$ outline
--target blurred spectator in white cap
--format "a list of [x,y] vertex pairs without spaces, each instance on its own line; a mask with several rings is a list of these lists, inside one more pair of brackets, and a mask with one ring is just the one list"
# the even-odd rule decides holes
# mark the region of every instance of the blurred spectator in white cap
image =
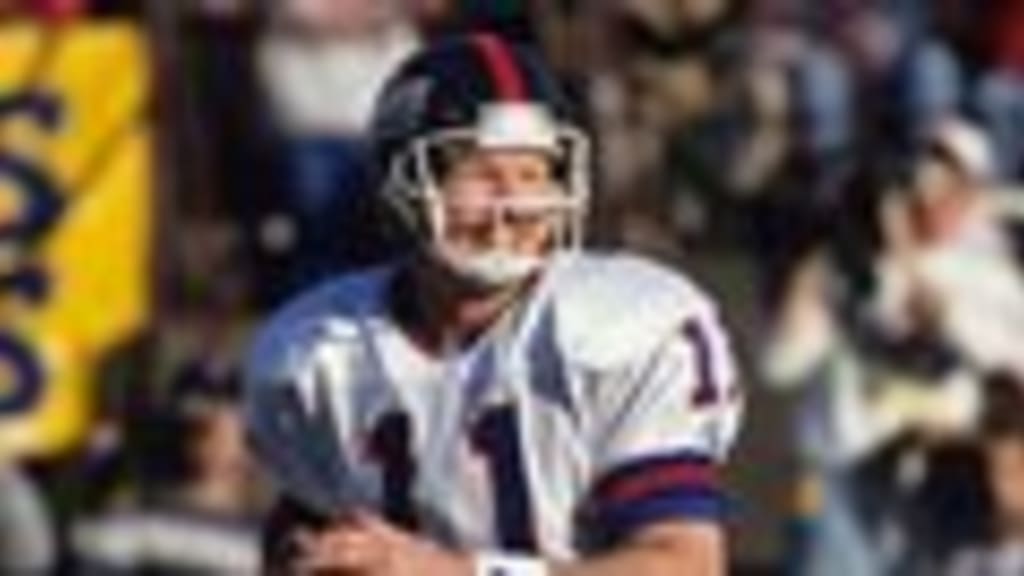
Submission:
[[978,126],[973,123],[957,117],[947,117],[938,122],[926,140],[926,154],[945,155],[947,160],[963,173],[966,178],[975,184],[992,184],[996,176],[992,146],[986,133]]
[[918,566],[932,566],[945,545],[977,526],[973,518],[964,517],[956,526],[918,527],[919,501],[934,505],[922,487],[957,477],[959,462],[931,462],[929,453],[977,431],[987,392],[982,383],[998,372],[1020,381],[1024,371],[1024,280],[1013,254],[1001,214],[992,201],[991,188],[996,184],[990,146],[984,132],[961,118],[945,118],[930,131],[914,163],[911,189],[904,194],[889,193],[883,203],[883,252],[876,263],[878,278],[868,312],[883,340],[867,342],[877,332],[843,323],[841,291],[820,251],[812,251],[794,275],[763,359],[766,379],[777,386],[799,388],[796,437],[801,461],[818,493],[818,508],[800,563],[806,574],[830,573],[838,557],[847,574],[903,573]]
[[995,185],[993,155],[987,136],[976,126],[956,117],[941,121],[927,139],[923,152],[915,163],[909,199],[895,198],[888,206],[882,225],[886,247],[877,271],[879,276],[875,305],[876,318],[889,335],[898,338],[926,332],[938,337],[958,354],[963,365],[983,375],[1005,370],[1024,383],[1024,276],[1015,257],[1005,215],[999,211],[991,193]]

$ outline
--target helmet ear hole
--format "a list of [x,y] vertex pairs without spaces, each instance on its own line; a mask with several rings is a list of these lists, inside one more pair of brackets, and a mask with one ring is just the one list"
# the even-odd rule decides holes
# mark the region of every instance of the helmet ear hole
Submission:
[[393,216],[390,220],[420,243],[430,234],[431,224],[428,220],[428,205],[423,188],[428,185],[418,166],[415,150],[411,150],[394,156],[382,187],[382,195]]

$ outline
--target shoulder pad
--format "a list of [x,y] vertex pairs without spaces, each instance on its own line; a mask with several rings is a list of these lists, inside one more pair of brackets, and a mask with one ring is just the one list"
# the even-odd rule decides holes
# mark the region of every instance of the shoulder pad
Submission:
[[306,505],[324,511],[337,509],[343,496],[336,491],[341,465],[334,443],[336,424],[329,387],[343,386],[350,382],[345,355],[355,350],[355,344],[379,312],[384,276],[377,272],[339,278],[308,292],[286,306],[269,321],[252,346],[245,367],[242,407],[247,439],[278,486]]
[[675,271],[647,259],[632,255],[610,254],[577,257],[561,266],[555,274],[551,297],[558,342],[568,360],[590,369],[612,369],[643,357],[650,353],[683,325],[685,319],[694,315],[711,313],[714,308],[708,296],[690,280]]
[[329,281],[297,297],[273,315],[254,338],[245,363],[245,383],[248,393],[253,386],[270,386],[284,384],[320,349],[322,344],[357,339],[360,318],[376,311],[390,268],[377,268],[365,272],[343,276]]

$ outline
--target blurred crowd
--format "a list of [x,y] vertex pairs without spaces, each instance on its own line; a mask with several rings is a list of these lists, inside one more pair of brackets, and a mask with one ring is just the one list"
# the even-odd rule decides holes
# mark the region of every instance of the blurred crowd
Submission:
[[1024,175],[1024,0],[200,0],[178,1],[1,0],[0,19],[30,18],[65,25],[78,19],[125,18],[137,21],[150,39],[155,69],[161,235],[160,309],[154,328],[110,361],[101,390],[103,408],[88,443],[59,461],[2,463],[0,470],[0,569],[90,573],[229,574],[255,571],[259,518],[268,494],[245,450],[235,409],[239,352],[253,323],[297,290],[331,275],[385,258],[396,250],[391,234],[375,225],[365,164],[368,116],[382,84],[398,62],[424,43],[453,32],[484,28],[540,47],[585,109],[599,152],[593,243],[627,245],[684,263],[690,254],[730,255],[748,263],[755,288],[758,325],[741,327],[755,396],[777,394],[792,406],[790,429],[768,431],[791,448],[796,465],[786,547],[778,552],[778,571],[811,575],[929,574],[1021,576],[1024,570],[1024,190],[1017,189]]

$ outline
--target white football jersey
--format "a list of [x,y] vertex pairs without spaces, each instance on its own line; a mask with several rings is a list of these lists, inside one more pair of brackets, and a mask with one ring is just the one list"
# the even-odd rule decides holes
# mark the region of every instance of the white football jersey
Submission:
[[272,319],[254,345],[246,369],[245,409],[248,432],[258,455],[286,494],[325,514],[357,506],[372,507],[397,522],[458,548],[528,551],[566,560],[608,544],[646,523],[676,517],[716,520],[723,504],[715,471],[736,435],[741,404],[730,346],[713,304],[693,284],[665,268],[632,256],[569,255],[556,258],[522,303],[510,311],[471,346],[447,358],[436,357],[416,346],[389,316],[387,295],[394,268],[382,268],[336,280],[303,296]]

